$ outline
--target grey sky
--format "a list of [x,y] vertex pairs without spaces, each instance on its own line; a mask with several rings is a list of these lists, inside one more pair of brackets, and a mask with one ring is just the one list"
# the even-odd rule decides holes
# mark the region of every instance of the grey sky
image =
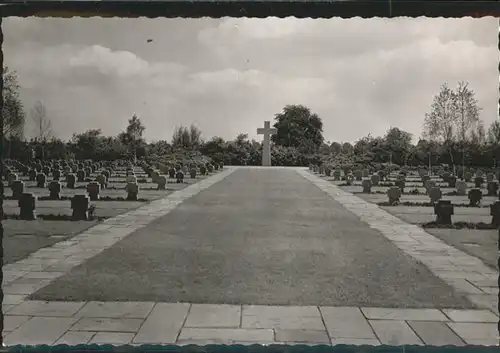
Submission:
[[240,131],[256,137],[255,130],[269,120],[287,104],[305,104],[323,119],[325,140],[352,141],[368,134],[381,135],[391,126],[397,126],[419,136],[424,115],[442,83],[446,81],[453,86],[460,80],[469,81],[483,110],[482,118],[488,126],[497,116],[498,88],[498,20],[493,18],[475,19],[338,19],[320,20],[298,19],[97,19],[28,19],[8,18],[4,22],[6,64],[18,71],[22,97],[29,109],[37,99],[43,101],[52,121],[55,133],[62,139],[89,128],[101,128],[105,134],[116,134],[125,128],[127,119],[135,112],[145,122],[147,139],[170,139],[175,126],[195,123],[207,138],[216,135],[232,140]]

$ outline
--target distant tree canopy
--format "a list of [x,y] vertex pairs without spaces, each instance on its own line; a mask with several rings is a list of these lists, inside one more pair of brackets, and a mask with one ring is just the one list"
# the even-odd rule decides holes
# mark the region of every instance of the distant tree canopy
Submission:
[[277,133],[271,137],[271,141],[276,145],[286,147],[292,147],[296,148],[303,153],[309,153],[316,152],[322,145],[324,140],[323,135],[323,124],[321,118],[317,115],[311,112],[310,109],[302,105],[286,105],[281,113],[275,115],[275,122],[274,126],[277,130]]
[[189,127],[182,126],[175,128],[172,138],[172,146],[176,148],[196,148],[200,146],[202,142],[201,139],[201,130],[193,124]]

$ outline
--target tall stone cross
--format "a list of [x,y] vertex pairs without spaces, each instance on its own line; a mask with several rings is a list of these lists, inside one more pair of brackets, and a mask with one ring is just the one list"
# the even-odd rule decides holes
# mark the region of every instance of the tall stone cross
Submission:
[[271,166],[271,158],[270,139],[270,135],[278,133],[276,128],[271,128],[270,125],[270,121],[265,121],[264,124],[264,128],[258,128],[257,130],[257,134],[262,135],[264,135],[263,146],[262,162],[262,166]]

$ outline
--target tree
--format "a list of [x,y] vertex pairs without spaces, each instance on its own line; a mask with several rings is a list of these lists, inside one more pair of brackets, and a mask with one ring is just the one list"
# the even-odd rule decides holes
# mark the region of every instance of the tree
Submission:
[[476,100],[474,91],[468,88],[468,83],[463,82],[459,82],[456,91],[455,98],[457,118],[456,122],[457,126],[457,139],[461,150],[462,160],[462,168],[465,168],[466,150],[468,140],[475,144],[481,144],[484,139],[484,128],[479,118],[480,109]]
[[102,144],[103,140],[102,133],[101,129],[90,129],[82,133],[77,134],[73,134],[71,141],[75,146],[76,150],[76,159],[96,159],[100,154],[103,147]]
[[[469,130],[468,138],[470,143],[476,145],[482,145],[486,143],[486,133],[483,122],[482,121],[478,121],[473,128]],[[464,141],[464,146],[467,141],[468,140]]]
[[118,139],[125,145],[130,145],[132,150],[131,152],[135,164],[137,157],[137,148],[144,142],[142,136],[145,130],[145,128],[140,119],[139,119],[135,113],[132,118],[128,120],[128,125],[125,131],[118,135]]
[[46,109],[42,102],[36,102],[31,110],[31,118],[34,124],[34,137],[36,142],[42,143],[46,143],[52,136],[51,120],[48,118],[47,114]]
[[327,143],[323,143],[320,147],[319,149],[319,153],[322,154],[326,155],[330,154],[330,142],[328,141]]
[[5,138],[9,138],[13,137],[22,138],[24,132],[25,116],[24,107],[19,96],[19,91],[20,87],[18,83],[17,74],[15,70],[11,70],[6,66],[3,73],[4,86],[3,91],[4,104],[3,111],[4,128],[3,133]]
[[346,154],[350,154],[354,152],[354,149],[352,145],[348,142],[344,142],[342,145],[342,152]]
[[437,141],[443,143],[448,143],[452,141],[454,136],[454,127],[457,120],[457,113],[456,96],[452,89],[447,86],[447,84],[443,84],[438,95],[435,96],[432,104],[430,113],[426,113],[424,123],[424,135],[433,141]]
[[38,146],[40,154],[39,155],[42,160],[45,159],[45,148],[47,143],[52,136],[51,120],[48,117],[45,107],[41,101],[37,101],[34,105],[30,112],[31,118],[34,124],[34,138],[35,142]]
[[342,152],[342,145],[340,143],[336,142],[332,142],[330,146],[330,152],[334,155],[336,155]]
[[430,140],[420,139],[414,149],[414,154],[418,165],[422,164],[430,166],[429,168],[433,165],[437,164],[439,156],[442,152],[440,146],[437,142]]
[[200,146],[202,142],[201,139],[201,130],[192,124],[189,128],[182,126],[175,128],[172,138],[172,145],[176,148],[194,148]]
[[494,120],[488,129],[487,136],[487,140],[490,145],[500,145],[500,120]]
[[495,166],[500,162],[500,120],[497,120],[493,121],[488,129],[487,138],[488,144],[488,148],[490,151],[495,160],[494,162]]
[[317,115],[311,112],[310,109],[302,105],[288,105],[284,107],[283,112],[275,115],[275,122],[274,126],[277,130],[276,134],[271,136],[271,141],[277,145],[288,147],[297,147],[301,152],[306,153],[316,152],[321,147],[324,140],[323,135],[323,124],[321,118]]
[[225,141],[222,137],[214,136],[214,137],[200,146],[200,152],[206,155],[210,156],[217,162],[224,161],[224,152],[227,145]]
[[248,138],[248,134],[244,133],[239,133],[241,134],[238,134],[234,142],[239,145],[242,146],[246,144],[247,143],[249,143]]
[[461,150],[463,168],[465,166],[466,152],[466,148],[469,142],[475,145],[481,144],[484,139],[484,128],[479,116],[481,110],[475,97],[474,91],[469,88],[468,83],[461,81],[454,92],[444,83],[439,94],[435,96],[434,101],[431,107],[431,113],[425,115],[424,133],[433,141],[441,142],[447,150],[450,156],[450,161],[454,166],[453,147],[454,142],[458,142],[458,146]]
[[384,138],[383,144],[383,148],[389,153],[390,158],[390,162],[400,165],[406,164],[412,147],[412,134],[395,127],[391,127],[387,132]]
[[439,94],[435,96],[431,108],[431,112],[425,115],[424,126],[424,136],[428,137],[430,141],[441,143],[448,150],[451,162],[454,165],[453,151],[451,146],[454,139],[455,130],[454,129],[458,120],[457,107],[457,94],[451,89],[450,89],[445,82],[441,87]]
[[375,157],[372,150],[373,137],[369,133],[368,135],[354,142],[353,151],[356,155],[360,157],[360,162],[367,163],[371,162],[374,158]]
[[191,146],[196,147],[200,145],[201,143],[201,130],[193,124],[191,124],[190,127],[190,138]]
[[474,91],[468,88],[468,83],[463,82],[459,82],[455,95],[457,119],[457,135],[459,141],[464,145],[473,130],[471,129],[477,128],[480,123],[479,114],[481,110],[478,106]]
[[171,143],[174,148],[177,148],[188,147],[189,143],[189,132],[186,127],[182,126],[175,128],[172,137],[172,141]]

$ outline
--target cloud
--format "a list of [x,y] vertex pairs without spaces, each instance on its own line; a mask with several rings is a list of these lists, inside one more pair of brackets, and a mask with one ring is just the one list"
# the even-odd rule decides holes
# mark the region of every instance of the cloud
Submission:
[[497,117],[498,83],[497,20],[492,18],[478,20],[466,19],[338,19],[324,20],[300,19],[159,19],[155,20],[91,19],[9,19],[5,20],[5,52],[7,64],[18,71],[24,99],[28,107],[39,99],[43,100],[61,137],[68,137],[72,132],[91,128],[102,128],[105,133],[114,134],[125,128],[127,119],[136,112],[146,124],[146,136],[151,139],[170,139],[174,126],[195,122],[207,137],[218,135],[228,139],[243,131],[256,138],[255,129],[274,116],[287,104],[304,104],[323,118],[326,139],[351,141],[368,134],[381,135],[391,126],[398,126],[419,136],[423,118],[443,81],[453,86],[460,80],[469,81],[483,109],[482,116],[487,124]]

